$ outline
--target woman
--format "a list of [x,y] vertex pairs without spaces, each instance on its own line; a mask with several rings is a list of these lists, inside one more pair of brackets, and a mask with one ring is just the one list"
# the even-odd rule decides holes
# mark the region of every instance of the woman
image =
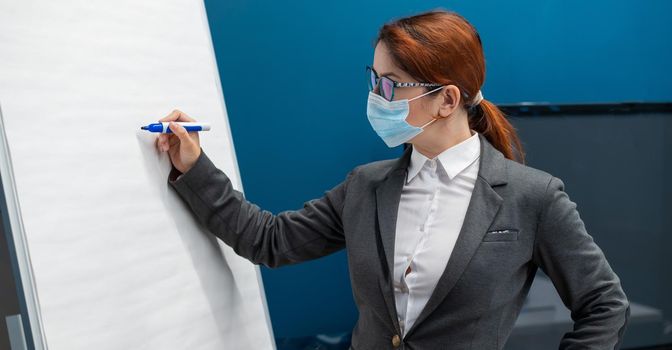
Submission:
[[[575,321],[574,330],[564,335],[559,347],[569,349],[618,349],[629,315],[629,304],[618,278],[586,229],[560,178],[523,164],[523,152],[514,129],[495,105],[483,98],[480,90],[485,78],[485,65],[479,34],[466,20],[454,12],[435,10],[384,24],[376,41],[373,66],[367,68],[370,89],[366,113],[373,128],[389,147],[410,143],[401,158],[374,162],[355,167],[344,181],[318,198],[305,203],[303,209],[272,214],[245,200],[241,193],[233,189],[228,177],[213,165],[200,147],[198,137],[174,123],[169,124],[175,135],[160,135],[156,147],[168,152],[174,166],[169,181],[204,225],[239,254],[256,264],[276,267],[322,257],[345,247],[347,251],[351,282],[360,317],[352,333],[352,349],[502,349],[507,339],[539,266],[551,279]],[[192,121],[185,113],[175,111],[161,121]]]

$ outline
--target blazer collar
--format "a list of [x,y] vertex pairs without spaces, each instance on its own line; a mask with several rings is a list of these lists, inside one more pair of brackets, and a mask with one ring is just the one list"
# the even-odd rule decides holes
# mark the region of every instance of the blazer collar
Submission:
[[[505,156],[489,142],[483,134],[479,132],[478,135],[480,142],[480,153],[478,178],[479,176],[492,186],[507,184],[506,161]],[[381,183],[385,183],[390,177],[395,175],[396,172],[408,170],[413,150],[412,144],[406,148],[401,156],[394,162]]]
[[[480,141],[479,171],[462,227],[452,254],[443,273],[427,303],[412,327],[408,331],[406,337],[410,336],[416,327],[432,313],[453,288],[477,249],[500,207],[503,200],[496,190],[496,186],[505,185],[508,179],[507,162],[503,154],[492,145],[482,134],[478,133]],[[401,194],[412,152],[412,145],[396,160],[384,178],[376,188],[376,209],[378,226],[384,254],[381,258],[383,275],[379,282],[394,327],[400,335],[393,289],[393,270],[394,248],[397,214]]]

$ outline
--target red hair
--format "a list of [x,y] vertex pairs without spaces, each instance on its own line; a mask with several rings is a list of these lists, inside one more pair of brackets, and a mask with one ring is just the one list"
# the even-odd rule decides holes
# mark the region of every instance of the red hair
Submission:
[[470,128],[484,135],[488,141],[509,159],[524,163],[525,155],[515,129],[509,122],[503,112],[493,103],[484,99],[478,105],[470,107],[485,80],[485,61],[480,37],[475,28],[463,16],[451,11],[438,9],[391,21],[382,26],[374,43],[374,47],[378,42],[382,41],[399,67],[419,81],[458,86],[461,92],[461,103],[468,112],[468,119]]

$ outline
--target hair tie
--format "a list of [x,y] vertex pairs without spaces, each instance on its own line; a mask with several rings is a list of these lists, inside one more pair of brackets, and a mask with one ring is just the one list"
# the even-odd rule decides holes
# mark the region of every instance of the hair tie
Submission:
[[480,104],[483,99],[484,99],[482,93],[480,89],[475,96],[474,99],[474,100],[471,105],[473,107],[474,107]]

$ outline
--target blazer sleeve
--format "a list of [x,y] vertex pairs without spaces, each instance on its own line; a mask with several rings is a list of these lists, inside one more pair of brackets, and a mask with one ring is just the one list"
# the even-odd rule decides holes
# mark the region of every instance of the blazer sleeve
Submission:
[[619,349],[630,314],[629,302],[623,290],[618,277],[608,263],[602,251],[587,232],[576,208],[576,203],[572,202],[564,189],[564,181],[552,176],[547,185],[538,228],[535,240],[533,258],[536,264],[550,277],[562,300],[571,312],[571,316],[574,322],[573,330],[563,335],[559,349]]
[[241,192],[234,189],[230,180],[225,173],[215,167],[202,149],[201,154],[192,168],[183,175],[173,167],[167,181],[188,205],[199,221],[212,233],[234,249],[236,253],[256,264],[262,264],[272,268],[322,257],[345,247],[341,213],[344,205],[348,182],[355,170],[351,171],[345,180],[333,188],[325,192],[322,197],[305,202],[300,210],[284,211],[275,215],[246,200]]

